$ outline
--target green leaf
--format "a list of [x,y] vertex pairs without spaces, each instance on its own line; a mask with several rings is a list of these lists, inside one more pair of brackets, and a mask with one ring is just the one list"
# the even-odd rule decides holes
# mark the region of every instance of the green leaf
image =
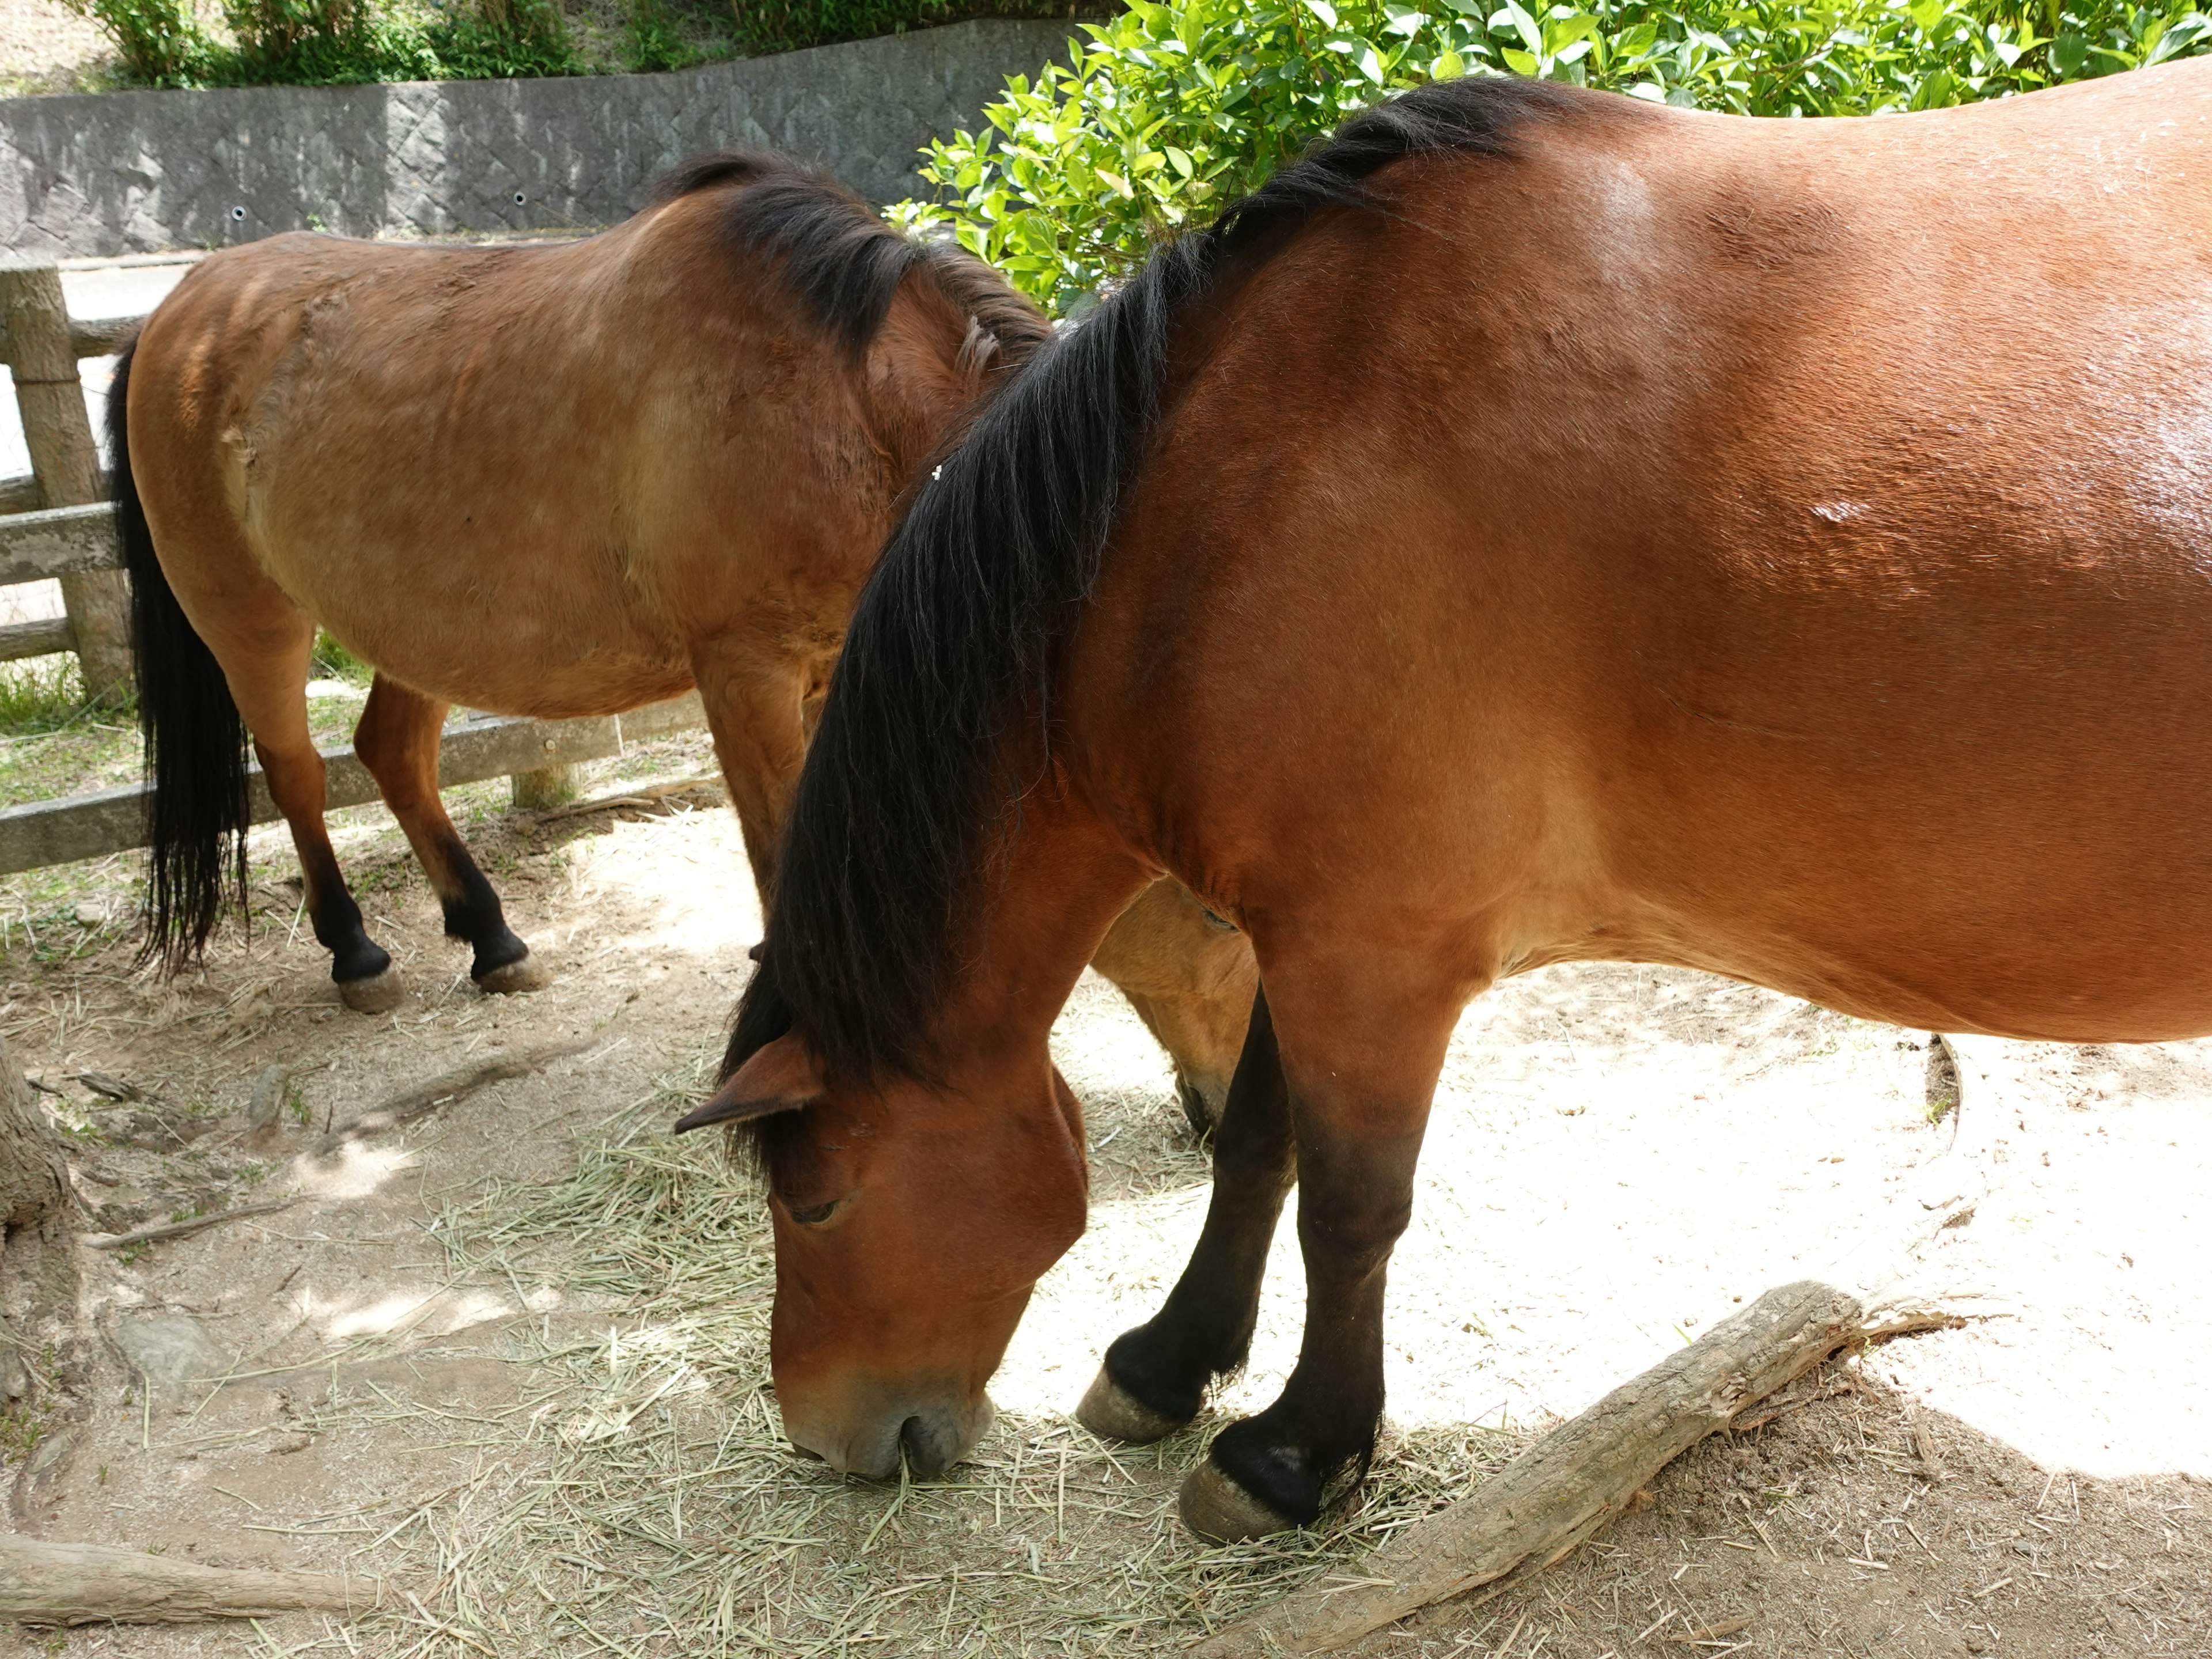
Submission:
[[[897,223],[945,225],[1049,306],[1127,279],[1186,213],[1244,194],[1351,112],[1420,82],[1499,70],[1577,82],[1666,104],[1765,116],[1867,114],[2008,95],[2051,83],[2212,50],[2205,0],[1136,0],[1118,16],[1080,27],[1078,62],[1010,82],[976,128],[930,145],[921,160],[927,199],[886,210]],[[103,21],[125,7],[184,9],[182,0],[80,0]]]

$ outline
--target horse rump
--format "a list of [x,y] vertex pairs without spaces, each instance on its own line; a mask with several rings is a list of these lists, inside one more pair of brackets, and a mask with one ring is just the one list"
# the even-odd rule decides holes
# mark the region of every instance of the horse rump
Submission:
[[132,591],[132,646],[148,780],[147,827],[151,854],[145,906],[146,932],[138,960],[159,959],[173,974],[201,954],[232,890],[244,908],[248,810],[246,730],[215,655],[190,623],[160,564],[132,474],[128,435],[128,387],[136,342],[125,348],[112,379],[106,414],[118,537]]

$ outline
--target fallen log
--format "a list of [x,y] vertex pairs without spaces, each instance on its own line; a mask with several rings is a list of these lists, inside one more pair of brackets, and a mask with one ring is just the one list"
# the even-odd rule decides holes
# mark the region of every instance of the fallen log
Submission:
[[236,1220],[282,1212],[299,1200],[289,1199],[251,1205],[174,1222],[146,1226],[119,1234],[90,1233],[80,1235],[79,1242],[91,1249],[105,1250],[118,1249],[138,1244],[187,1237]]
[[1362,1564],[1363,1585],[1302,1591],[1199,1644],[1193,1651],[1206,1659],[1229,1659],[1333,1650],[1435,1601],[1489,1588],[1495,1593],[1560,1559],[1612,1521],[1662,1468],[1688,1448],[1846,1346],[1881,1337],[1962,1322],[1954,1312],[1909,1297],[1865,1302],[1850,1292],[1810,1280],[1778,1287],[1546,1437],[1464,1499]]
[[1947,1228],[1968,1219],[1985,1188],[1992,1131],[2002,1121],[2001,1097],[2015,1069],[2001,1047],[1985,1039],[1941,1039],[1955,1060],[1962,1097],[1953,1111],[1951,1145],[1916,1174],[1905,1224],[1889,1236],[1847,1237],[1826,1251],[1821,1276],[1778,1287],[1544,1437],[1464,1499],[1392,1540],[1362,1564],[1363,1583],[1302,1589],[1194,1646],[1200,1659],[1254,1659],[1338,1650],[1431,1603],[1464,1595],[1488,1601],[1554,1564],[1609,1524],[1670,1461],[1843,1349],[1885,1337],[1963,1323],[1958,1304],[1978,1299],[1970,1291],[1941,1294],[1914,1285],[1913,1255]]
[[316,1156],[326,1157],[366,1135],[390,1132],[422,1118],[453,1100],[491,1083],[526,1076],[557,1060],[585,1052],[601,1039],[597,1030],[585,1038],[511,1054],[445,1073],[392,1097],[325,1133],[314,1147]]
[[64,1626],[113,1622],[198,1622],[223,1618],[252,1618],[299,1611],[366,1612],[392,1598],[382,1581],[343,1575],[218,1568],[109,1546],[46,1540],[0,1533],[0,1618],[24,1624]]

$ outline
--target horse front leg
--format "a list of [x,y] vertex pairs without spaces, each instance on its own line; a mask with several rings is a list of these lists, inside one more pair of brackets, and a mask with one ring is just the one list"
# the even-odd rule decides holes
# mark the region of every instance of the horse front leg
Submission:
[[1161,1438],[1194,1419],[1212,1380],[1243,1365],[1254,1333],[1266,1260],[1283,1205],[1296,1177],[1296,1152],[1288,1097],[1264,988],[1255,995],[1244,1048],[1233,1075],[1214,1140],[1214,1182],[1201,1236],[1182,1276],[1156,1317],[1116,1339],[1076,1414],[1094,1433],[1141,1443]]
[[1387,971],[1290,975],[1269,970],[1268,984],[1296,1150],[1299,1239],[1307,1280],[1307,1312],[1298,1360],[1279,1397],[1262,1412],[1224,1428],[1182,1489],[1184,1522],[1201,1536],[1233,1541],[1308,1523],[1364,1477],[1383,1410],[1383,1310],[1389,1257],[1410,1218],[1414,1175],[1431,1097],[1463,994],[1386,990]]
[[742,635],[725,635],[697,643],[691,651],[693,670],[727,789],[739,823],[765,920],[771,902],[778,844],[805,754],[808,732],[805,714],[808,695],[817,678],[805,663],[793,661]]
[[447,706],[379,674],[375,676],[356,736],[356,750],[399,823],[441,903],[447,935],[467,942],[472,949],[471,978],[487,994],[521,993],[544,988],[551,977],[506,921],[499,896],[474,860],[444,808],[437,783],[441,733]]

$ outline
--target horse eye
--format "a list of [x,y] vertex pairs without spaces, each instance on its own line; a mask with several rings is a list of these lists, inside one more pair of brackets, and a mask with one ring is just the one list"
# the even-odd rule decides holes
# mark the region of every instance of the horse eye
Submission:
[[838,1206],[838,1201],[835,1200],[817,1205],[803,1207],[787,1207],[787,1212],[794,1222],[803,1225],[815,1225],[825,1221]]

